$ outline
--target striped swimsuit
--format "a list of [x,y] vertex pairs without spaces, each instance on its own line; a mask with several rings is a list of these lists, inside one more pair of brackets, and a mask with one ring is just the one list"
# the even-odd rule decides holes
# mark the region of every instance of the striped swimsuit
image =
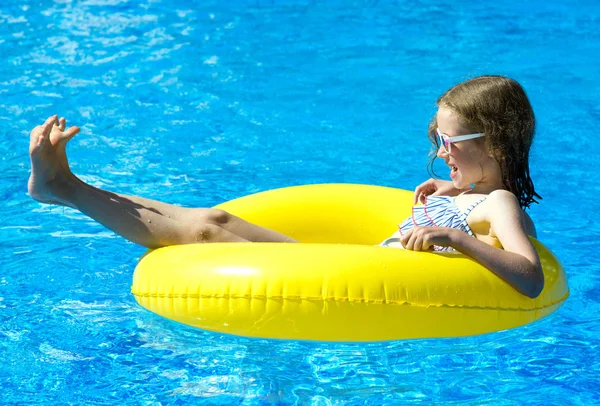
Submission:
[[[477,201],[470,206],[463,212],[455,205],[455,196],[430,196],[425,199],[424,205],[413,206],[412,211],[412,216],[403,221],[399,226],[399,235],[401,236],[410,229],[415,226],[433,226],[454,228],[465,232],[471,236],[475,237],[466,220],[469,214],[477,205],[485,200],[485,197]],[[399,243],[401,239],[396,236],[392,236],[380,244],[382,246],[387,246],[391,243]],[[433,246],[434,251],[456,251],[451,247]]]

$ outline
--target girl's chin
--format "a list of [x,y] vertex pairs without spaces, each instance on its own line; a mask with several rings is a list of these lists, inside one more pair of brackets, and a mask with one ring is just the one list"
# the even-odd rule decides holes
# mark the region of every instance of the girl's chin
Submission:
[[460,176],[456,176],[452,178],[451,178],[453,185],[455,188],[460,190],[463,189],[468,188],[466,187],[471,185],[465,185],[464,182],[461,181]]
[[460,170],[455,170],[457,171],[451,171],[450,173],[450,177],[454,187],[460,190],[465,189],[469,189],[471,184],[470,183],[466,183],[464,179]]

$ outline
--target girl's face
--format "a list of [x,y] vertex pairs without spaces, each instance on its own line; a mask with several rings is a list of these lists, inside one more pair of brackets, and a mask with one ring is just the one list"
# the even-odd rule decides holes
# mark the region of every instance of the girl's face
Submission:
[[[452,143],[450,153],[448,153],[440,146],[437,152],[437,156],[445,161],[450,168],[450,176],[454,186],[458,189],[465,189],[474,184],[473,191],[477,193],[488,193],[496,189],[503,188],[500,167],[494,158],[489,155],[485,142],[485,137],[469,140]],[[439,131],[451,137],[469,134],[478,132],[464,124],[459,116],[450,109],[442,106],[438,110],[436,118]]]

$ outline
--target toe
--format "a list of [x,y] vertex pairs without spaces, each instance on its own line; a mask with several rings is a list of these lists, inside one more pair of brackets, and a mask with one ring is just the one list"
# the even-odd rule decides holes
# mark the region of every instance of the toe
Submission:
[[43,126],[45,128],[50,128],[51,130],[52,125],[56,124],[57,125],[59,124],[57,115],[53,115],[53,116],[48,117]]
[[76,126],[71,126],[73,127],[69,127],[65,132],[66,138],[69,140],[78,133],[80,132],[80,128]]
[[42,134],[45,138],[49,138],[49,136],[54,125],[58,125],[58,118],[56,115],[48,118],[45,123],[42,127]]
[[55,143],[56,147],[66,148],[66,143],[67,143],[80,131],[79,127],[70,127],[60,135],[60,136]]

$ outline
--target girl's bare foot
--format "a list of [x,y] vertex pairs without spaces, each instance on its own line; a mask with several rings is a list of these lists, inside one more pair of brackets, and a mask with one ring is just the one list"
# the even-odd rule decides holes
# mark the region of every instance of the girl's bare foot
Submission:
[[65,131],[66,121],[63,117],[60,121],[57,116],[52,116],[47,119],[44,125],[34,128],[31,133],[29,150],[31,161],[31,174],[28,184],[28,191],[32,198],[41,202],[58,204],[70,206],[68,200],[70,189],[76,184],[76,179],[69,169],[66,153],[66,143],[79,132],[79,128],[72,127]]
[[63,117],[58,120],[58,125],[55,123],[50,134],[50,141],[56,152],[58,161],[62,168],[72,175],[68,162],[66,151],[66,144],[81,130],[77,127],[71,127],[66,130],[66,119]]

